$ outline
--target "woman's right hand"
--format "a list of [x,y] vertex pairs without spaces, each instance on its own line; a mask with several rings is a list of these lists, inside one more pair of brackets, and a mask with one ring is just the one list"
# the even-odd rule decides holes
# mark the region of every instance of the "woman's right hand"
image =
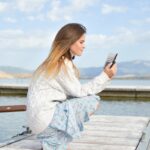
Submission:
[[108,64],[104,69],[104,71],[108,76],[110,79],[117,73],[117,65],[115,63],[110,69],[111,64]]

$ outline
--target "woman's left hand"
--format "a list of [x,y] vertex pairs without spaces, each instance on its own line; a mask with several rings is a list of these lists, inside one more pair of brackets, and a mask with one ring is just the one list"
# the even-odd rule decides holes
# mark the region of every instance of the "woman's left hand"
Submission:
[[108,76],[110,79],[117,73],[117,65],[115,63],[110,69],[111,64],[108,64],[104,69],[104,71]]

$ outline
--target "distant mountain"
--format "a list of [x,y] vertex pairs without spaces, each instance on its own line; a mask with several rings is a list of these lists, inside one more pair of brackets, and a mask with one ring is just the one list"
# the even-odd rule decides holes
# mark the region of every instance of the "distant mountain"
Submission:
[[119,63],[118,66],[118,75],[121,75],[119,76],[123,75],[130,74],[142,76],[143,75],[150,75],[150,61],[134,60],[136,61],[125,62]]
[[[150,80],[150,61],[139,60],[135,60],[133,61],[121,62],[117,64],[118,68],[117,75],[116,77],[123,78],[133,78],[140,77],[149,78]],[[30,77],[32,75],[33,71],[34,70],[29,70],[17,67],[5,66],[0,66],[0,78],[3,77],[7,77],[11,78],[18,77]],[[80,71],[81,78],[91,78],[95,77],[95,76],[100,74],[102,70],[102,67],[90,67],[88,68],[81,68],[79,69]]]
[[19,67],[7,66],[0,66],[0,70],[1,72],[12,73],[31,73],[34,71],[25,69]]
[[0,66],[0,78],[29,78],[33,75],[32,74],[33,71],[17,67],[7,66]]
[[[150,77],[150,61],[136,60],[135,61],[121,62],[117,64],[118,68],[117,74],[116,78],[117,76],[120,77]],[[88,68],[80,68],[80,72],[81,78],[91,78],[97,75],[102,71],[102,67],[92,67]]]

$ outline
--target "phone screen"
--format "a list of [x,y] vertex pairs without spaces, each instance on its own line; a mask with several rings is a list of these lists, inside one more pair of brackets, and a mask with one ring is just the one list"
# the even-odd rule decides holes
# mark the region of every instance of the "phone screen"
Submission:
[[104,68],[109,64],[111,64],[110,68],[115,64],[118,53],[109,53],[105,62]]

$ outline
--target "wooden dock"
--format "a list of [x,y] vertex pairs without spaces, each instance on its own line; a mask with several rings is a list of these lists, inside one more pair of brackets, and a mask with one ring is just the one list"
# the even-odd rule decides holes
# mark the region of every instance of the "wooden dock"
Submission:
[[[146,117],[123,116],[109,116],[97,115],[93,115],[90,120],[90,122],[85,123],[85,129],[82,133],[80,138],[79,139],[75,139],[70,145],[71,150],[150,150],[150,118]],[[30,134],[26,134],[28,135],[23,135],[9,140],[5,142],[0,144],[0,149],[3,150],[41,150],[42,147],[40,141],[37,140],[36,137]]]
[[100,93],[99,92],[100,97],[104,100],[139,100],[150,101],[150,86],[108,86],[108,88],[107,86],[105,90]]
[[[148,100],[149,102],[150,98],[150,86],[107,86],[103,91],[98,94],[101,98],[101,99],[106,100]],[[16,84],[2,84],[4,85],[0,85],[0,95],[4,95],[19,96],[26,96],[27,94],[28,89],[28,85]]]

